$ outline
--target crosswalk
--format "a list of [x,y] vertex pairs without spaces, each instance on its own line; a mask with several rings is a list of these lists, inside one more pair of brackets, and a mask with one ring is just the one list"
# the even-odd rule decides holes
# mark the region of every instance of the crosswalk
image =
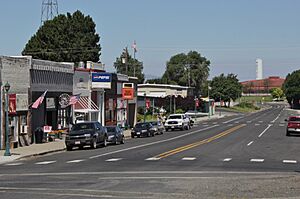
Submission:
[[[235,159],[232,157],[226,157],[226,158],[214,160],[217,161],[226,163],[235,162],[247,162],[250,164],[258,163],[262,163],[266,162],[266,159],[262,158],[255,158],[239,159]],[[274,163],[275,162],[285,164],[298,164],[299,162],[298,160],[290,159],[285,159],[283,160],[270,160]],[[202,162],[203,160],[204,159],[199,159],[196,157],[187,156],[189,157],[182,157],[177,159],[177,162],[184,161],[186,162],[191,161],[198,161]],[[128,159],[119,157],[118,158],[114,157],[115,158],[111,158],[103,160],[105,162],[110,163],[124,161],[133,161]],[[37,162],[33,163],[35,165],[43,166],[50,165],[57,163],[59,162],[55,160],[47,160],[49,161],[45,161]],[[166,159],[158,157],[151,157],[144,159],[145,162],[149,162],[154,161],[158,162],[159,161],[165,161]],[[88,161],[88,159],[77,159],[73,160],[70,160],[63,163],[70,164],[77,164],[79,163]],[[20,166],[26,164],[33,164],[31,163],[21,162],[15,162],[13,163],[8,163],[3,165],[6,166]],[[172,164],[174,164],[174,159],[172,159]]]

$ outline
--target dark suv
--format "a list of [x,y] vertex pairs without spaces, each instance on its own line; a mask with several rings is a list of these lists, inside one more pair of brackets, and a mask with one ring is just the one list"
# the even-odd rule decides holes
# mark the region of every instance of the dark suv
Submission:
[[86,122],[78,123],[73,126],[71,130],[66,136],[65,144],[68,151],[72,150],[74,146],[78,146],[79,148],[83,148],[83,146],[88,145],[92,148],[97,148],[98,144],[101,143],[104,147],[107,146],[107,132],[106,128],[102,126],[99,122],[95,122],[91,121],[93,122]]

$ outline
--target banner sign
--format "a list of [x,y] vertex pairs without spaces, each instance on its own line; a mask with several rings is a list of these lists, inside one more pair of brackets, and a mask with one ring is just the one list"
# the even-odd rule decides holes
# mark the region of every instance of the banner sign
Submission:
[[125,100],[130,100],[134,99],[134,89],[132,88],[122,88],[122,99]]
[[111,89],[111,85],[112,77],[111,73],[104,73],[94,72],[96,73],[92,73],[92,88],[98,88]]
[[15,115],[17,113],[16,110],[16,94],[9,94],[9,115]]

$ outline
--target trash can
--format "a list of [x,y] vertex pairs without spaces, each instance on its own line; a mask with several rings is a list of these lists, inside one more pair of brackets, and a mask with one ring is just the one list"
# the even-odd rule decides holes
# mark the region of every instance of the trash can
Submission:
[[43,131],[41,127],[38,127],[35,131],[35,143],[38,144],[43,143],[44,132]]

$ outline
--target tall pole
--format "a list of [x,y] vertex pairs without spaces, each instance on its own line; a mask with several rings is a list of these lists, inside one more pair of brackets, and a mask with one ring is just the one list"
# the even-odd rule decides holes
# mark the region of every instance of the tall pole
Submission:
[[208,116],[210,119],[210,113],[211,115],[210,108],[210,97],[209,92],[210,88],[208,83],[208,105],[209,111]]
[[220,94],[220,109],[219,116],[221,116],[221,107],[222,109],[221,102],[222,102],[221,99],[221,92]]
[[174,96],[174,115],[176,112],[176,96]]
[[6,143],[4,156],[11,156],[10,152],[9,139],[8,132],[9,134],[9,127],[8,112],[8,102],[9,104],[8,92],[10,85],[9,86],[8,81],[5,86],[6,94],[5,107],[6,123],[5,121],[6,125],[5,124],[6,128]]
[[144,123],[146,120],[146,91],[144,94]]
[[170,95],[170,115],[172,112],[172,95]]
[[0,151],[2,148],[2,88],[1,90],[2,86],[2,82],[0,82]]

